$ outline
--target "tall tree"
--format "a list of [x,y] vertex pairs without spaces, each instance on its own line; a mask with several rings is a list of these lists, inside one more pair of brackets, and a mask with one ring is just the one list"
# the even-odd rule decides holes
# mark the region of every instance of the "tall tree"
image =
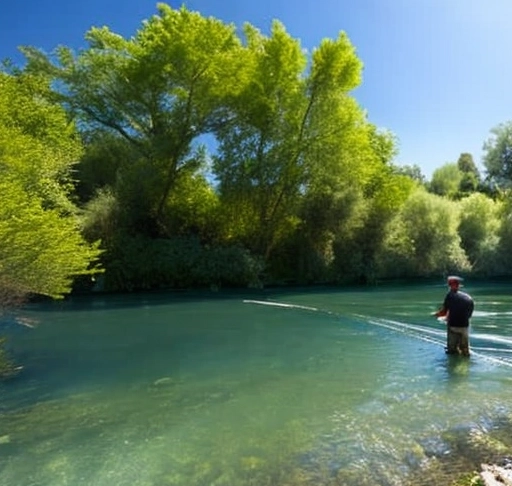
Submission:
[[[125,202],[135,208],[141,202],[140,191],[144,193],[147,203],[145,219],[153,219],[158,227],[156,231],[162,231],[161,223],[166,202],[180,173],[197,169],[202,159],[195,151],[197,138],[217,127],[224,117],[223,105],[238,92],[245,72],[243,50],[233,26],[182,8],[175,10],[164,4],[158,4],[158,14],[147,20],[132,38],[126,39],[106,28],[92,28],[85,36],[89,46],[76,54],[64,46],[56,50],[55,61],[34,48],[24,48],[29,71],[46,72],[55,80],[62,102],[88,126],[109,131],[127,140],[139,153],[139,163],[124,167],[125,195],[132,199]],[[126,181],[132,181],[136,187],[126,188]]]
[[363,202],[358,206],[356,229],[347,233],[346,228],[341,227],[336,240],[336,259],[334,265],[337,271],[337,279],[348,281],[354,280],[367,283],[373,282],[377,276],[376,260],[385,239],[390,221],[400,209],[412,190],[415,184],[408,176],[397,174],[395,168],[391,163],[395,153],[394,137],[387,132],[379,131],[374,126],[371,132],[371,145],[377,158],[380,162],[369,179],[363,186]]
[[500,226],[498,230],[499,241],[497,253],[498,253],[497,258],[499,266],[498,270],[495,274],[510,276],[512,275],[512,191],[511,189],[501,192],[502,199],[502,203],[500,207]]
[[430,192],[441,196],[445,196],[450,198],[454,198],[458,196],[463,175],[456,163],[447,163],[433,172],[431,181],[429,186]]
[[486,195],[479,193],[474,193],[460,201],[461,213],[459,227],[458,231],[461,238],[461,244],[465,251],[473,267],[474,272],[486,275],[491,275],[499,272],[497,266],[497,254],[500,237],[498,233],[500,229],[500,213],[503,206]]
[[326,193],[348,188],[356,181],[367,180],[378,160],[371,146],[370,128],[361,109],[348,93],[359,84],[362,65],[346,35],[342,33],[336,40],[325,39],[312,54],[310,68],[306,71],[308,61],[298,41],[290,36],[280,22],[273,22],[270,36],[266,37],[249,24],[245,26],[250,74],[250,81],[231,105],[233,116],[230,123],[217,132],[219,147],[214,165],[222,200],[235,209],[232,216],[238,237],[257,253],[268,257],[277,244],[290,236],[300,226],[299,209],[303,197],[309,193],[318,192],[322,186]]
[[512,121],[508,121],[491,129],[491,135],[488,140],[484,143],[484,153],[483,162],[487,172],[487,176],[490,182],[499,186],[508,188],[512,187]]
[[422,172],[420,167],[416,164],[409,165],[395,166],[396,173],[407,176],[413,180],[416,181],[422,185],[426,183],[426,179]]
[[480,174],[478,170],[471,154],[469,153],[461,153],[457,162],[457,166],[461,173],[462,173],[462,177],[460,182],[459,187],[461,193],[470,193],[475,192],[478,188],[481,182]]

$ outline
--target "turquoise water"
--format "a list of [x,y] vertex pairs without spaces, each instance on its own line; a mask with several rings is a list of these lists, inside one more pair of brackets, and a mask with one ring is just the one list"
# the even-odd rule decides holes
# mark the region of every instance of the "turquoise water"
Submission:
[[5,486],[247,486],[449,484],[451,479],[494,455],[510,453],[509,430],[512,414],[512,286],[467,286],[477,303],[471,334],[472,355],[470,359],[447,357],[444,352],[445,326],[429,315],[442,300],[446,287],[440,286],[388,287],[346,291],[321,290],[269,291],[250,294],[96,296],[76,298],[60,303],[32,305],[7,318],[11,353],[25,366],[21,376],[0,385],[0,485]]

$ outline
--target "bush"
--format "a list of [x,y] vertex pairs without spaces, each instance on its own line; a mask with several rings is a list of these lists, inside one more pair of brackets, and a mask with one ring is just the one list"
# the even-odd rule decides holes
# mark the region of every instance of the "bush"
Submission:
[[118,238],[113,246],[107,251],[105,264],[105,290],[126,291],[171,288],[189,288],[219,286],[243,287],[257,285],[263,265],[246,250],[237,246],[215,247],[202,246],[199,240],[193,237],[184,237],[169,239],[152,239],[141,236],[124,236]]
[[390,224],[384,243],[377,259],[381,277],[424,276],[430,276],[456,272],[463,272],[471,270],[471,266],[462,247],[458,229],[460,218],[459,208],[457,203],[435,195],[427,193],[422,188],[412,194],[402,209]]

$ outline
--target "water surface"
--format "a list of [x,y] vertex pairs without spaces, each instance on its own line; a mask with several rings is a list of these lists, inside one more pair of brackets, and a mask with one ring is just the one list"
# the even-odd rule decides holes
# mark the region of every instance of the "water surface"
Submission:
[[[512,397],[512,286],[468,286],[477,304],[471,335],[472,355],[470,359],[447,357],[444,352],[445,326],[429,315],[444,298],[444,285],[343,290],[266,291],[250,294],[96,296],[75,298],[59,303],[31,305],[7,319],[12,353],[26,367],[20,377],[0,385],[0,483],[4,486],[222,486],[381,485],[435,484],[443,484],[487,458],[511,451],[510,432]],[[36,327],[12,325],[14,318]]]

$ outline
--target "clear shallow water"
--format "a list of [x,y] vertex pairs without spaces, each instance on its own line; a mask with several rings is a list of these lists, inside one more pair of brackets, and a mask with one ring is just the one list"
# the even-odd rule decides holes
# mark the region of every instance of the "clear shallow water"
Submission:
[[444,286],[379,288],[359,291],[297,291],[206,297],[155,295],[78,298],[62,303],[29,306],[16,317],[36,328],[9,325],[11,351],[26,367],[20,377],[0,385],[0,485],[7,486],[95,485],[100,486],[191,486],[380,485],[449,484],[449,479],[473,468],[487,455],[512,453],[512,444],[508,441],[512,412],[512,286],[468,286],[477,303],[472,332],[472,357],[468,360],[444,355],[445,326],[430,316],[444,296]]

